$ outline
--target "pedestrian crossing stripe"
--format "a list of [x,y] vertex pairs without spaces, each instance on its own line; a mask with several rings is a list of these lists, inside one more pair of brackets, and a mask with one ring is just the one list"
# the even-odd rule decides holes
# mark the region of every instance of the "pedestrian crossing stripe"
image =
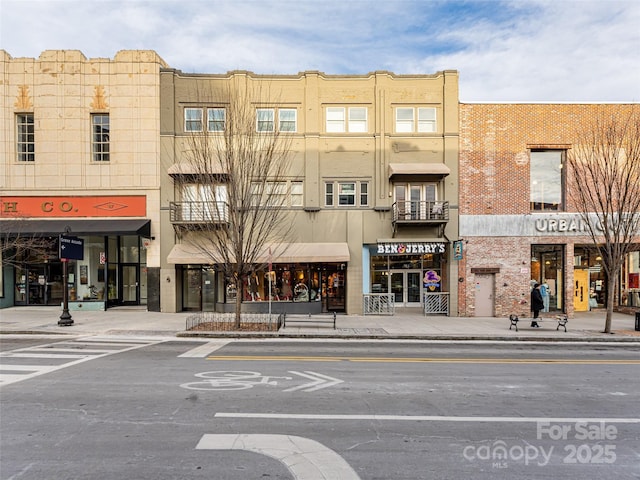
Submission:
[[[166,340],[132,338],[124,339],[116,339],[105,337],[88,337],[72,340],[67,340],[50,344],[33,346],[4,352],[0,352],[0,388],[17,382],[29,379],[91,360],[164,342]],[[43,360],[43,365],[35,365],[35,360]]]

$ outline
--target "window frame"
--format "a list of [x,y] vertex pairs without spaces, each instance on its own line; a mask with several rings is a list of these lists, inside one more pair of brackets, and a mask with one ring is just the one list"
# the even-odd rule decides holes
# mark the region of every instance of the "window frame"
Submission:
[[[93,162],[100,163],[110,162],[110,117],[109,113],[91,113],[91,157]],[[104,121],[105,117],[107,120],[106,124],[107,128],[106,133],[103,131],[99,131],[100,128],[104,129],[105,122]],[[100,119],[104,120],[99,123],[95,121]]]
[[[207,109],[207,131],[215,133],[224,132],[226,128],[226,108],[222,107],[211,107]],[[215,112],[222,112],[222,116],[219,118],[215,118]],[[212,126],[221,125],[221,128],[212,128]]]
[[[417,107],[395,106],[394,123],[394,129],[395,133],[436,133],[438,128],[437,119],[437,107]],[[409,113],[411,114],[409,119]]]
[[[324,207],[350,208],[369,207],[369,197],[370,193],[369,186],[370,182],[367,180],[335,180],[333,181],[325,181],[324,198]],[[346,185],[353,185],[353,193],[342,190]],[[352,198],[352,203],[345,203],[342,199]]]
[[[265,181],[263,185],[259,182],[252,182],[251,187],[251,203],[252,207],[288,208],[302,207],[304,204],[304,189],[302,181],[276,180],[272,181]],[[278,201],[272,201],[270,205],[263,197],[269,197],[273,199],[278,198]],[[300,190],[300,192],[294,193],[294,188]]]
[[[297,109],[293,108],[278,108],[278,132],[294,133],[298,132],[297,131]],[[282,113],[290,113],[293,112],[293,120],[287,120],[282,118]],[[291,124],[293,128],[282,128],[286,124]]]
[[[275,108],[256,108],[256,132],[261,133],[271,133],[275,132]],[[265,120],[261,118],[261,113],[269,113],[270,118]],[[271,128],[261,128],[261,126],[267,126]]]
[[19,162],[35,162],[35,120],[33,112],[20,112],[16,114],[16,160]]
[[[560,212],[565,211],[566,207],[566,149],[540,148],[531,148],[529,151],[529,207],[531,212]],[[558,184],[557,187],[559,190],[557,203],[550,202],[551,208],[545,208],[544,186],[542,186],[543,190],[541,190],[543,196],[540,202],[534,201],[534,183],[542,177],[534,177],[534,172],[545,172],[547,174],[553,170],[553,165],[548,162],[540,168],[540,164],[534,165],[534,153],[546,154],[555,153],[559,153],[559,163],[557,169],[557,176],[555,180]],[[548,186],[551,182],[546,183]]]
[[[204,120],[202,107],[184,107],[184,131],[187,133],[198,133],[203,132],[203,126]],[[189,112],[199,112],[198,118],[192,118],[189,116]]]
[[325,129],[327,133],[346,133],[346,112],[345,107],[330,106],[325,108]]

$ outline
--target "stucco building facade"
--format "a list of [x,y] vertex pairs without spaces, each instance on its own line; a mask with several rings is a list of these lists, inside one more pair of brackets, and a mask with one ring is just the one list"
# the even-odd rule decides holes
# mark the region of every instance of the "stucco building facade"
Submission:
[[[161,137],[162,193],[161,302],[163,311],[228,309],[236,295],[242,295],[247,309],[265,309],[268,297],[266,279],[273,275],[273,311],[306,312],[338,311],[353,314],[362,314],[364,297],[370,294],[392,294],[397,307],[421,307],[426,292],[446,293],[452,297],[453,315],[457,306],[457,262],[452,261],[451,240],[457,239],[458,159],[458,73],[450,70],[430,75],[398,75],[388,72],[341,76],[307,71],[296,75],[266,76],[240,71],[219,75],[187,74],[174,69],[161,70]],[[208,258],[190,254],[177,233],[176,224],[184,225],[185,218],[170,215],[179,207],[185,212],[197,181],[179,165],[187,163],[187,138],[195,129],[222,128],[213,120],[224,118],[225,105],[205,96],[205,92],[221,89],[231,82],[242,82],[260,91],[268,87],[276,99],[255,106],[270,123],[268,128],[285,128],[291,136],[291,169],[282,186],[291,198],[288,207],[295,215],[293,234],[286,241],[293,244],[292,251],[272,260],[273,273],[260,269],[253,287],[232,285],[218,274]],[[202,119],[204,125],[194,124],[194,119]]]

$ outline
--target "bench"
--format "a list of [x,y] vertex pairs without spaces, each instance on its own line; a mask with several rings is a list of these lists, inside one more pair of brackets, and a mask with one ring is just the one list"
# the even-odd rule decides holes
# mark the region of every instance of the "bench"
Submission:
[[[561,315],[557,315],[555,318],[557,322],[557,326],[556,330],[559,330],[560,327],[563,327],[565,332],[567,332],[567,328],[566,326],[568,322],[568,317],[565,313]],[[516,333],[518,331],[518,327],[519,317],[514,314],[509,315],[510,324],[509,331],[515,326]],[[537,323],[541,323],[543,321],[540,317],[535,320]]]
[[303,323],[324,324],[328,324],[332,325],[334,330],[336,329],[336,314],[334,311],[331,315],[320,315],[296,316],[284,314],[283,325],[285,329],[288,323]]
[[567,332],[567,330],[566,325],[568,321],[568,317],[565,313],[564,315],[557,315],[556,318],[558,325],[556,329],[557,331],[561,327],[563,327],[565,332]]

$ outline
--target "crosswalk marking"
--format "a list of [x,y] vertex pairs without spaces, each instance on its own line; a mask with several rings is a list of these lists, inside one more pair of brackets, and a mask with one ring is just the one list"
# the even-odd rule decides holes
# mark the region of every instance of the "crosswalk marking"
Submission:
[[223,347],[231,342],[225,341],[218,340],[216,341],[211,341],[209,342],[189,350],[178,357],[186,358],[202,358],[206,357],[213,352]]
[[[67,340],[51,344],[34,346],[0,353],[0,387],[28,379],[91,360],[160,343],[166,341],[150,338],[140,338],[114,339],[106,337],[89,337],[72,340]],[[35,365],[27,360],[40,359],[43,365]]]

